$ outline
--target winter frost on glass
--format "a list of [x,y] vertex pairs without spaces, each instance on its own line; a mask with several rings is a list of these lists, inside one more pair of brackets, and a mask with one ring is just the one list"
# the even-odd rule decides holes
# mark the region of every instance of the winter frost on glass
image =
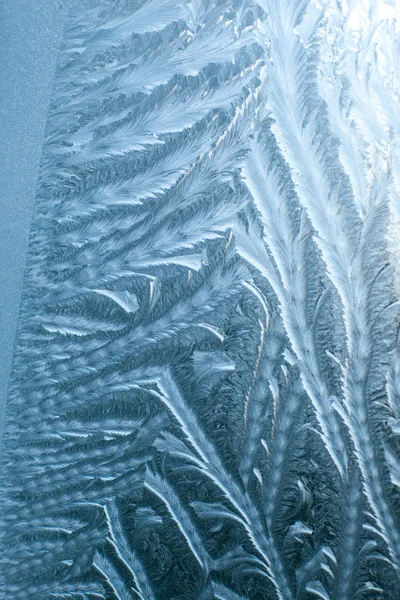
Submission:
[[9,600],[310,600],[397,599],[400,586],[400,351],[398,347],[400,268],[400,59],[399,0],[82,0],[70,3],[53,82],[30,237],[6,416],[2,494],[2,598]]

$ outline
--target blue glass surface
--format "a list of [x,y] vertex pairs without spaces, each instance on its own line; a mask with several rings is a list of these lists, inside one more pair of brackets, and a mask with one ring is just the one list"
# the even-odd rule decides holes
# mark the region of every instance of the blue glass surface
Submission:
[[397,2],[280,0],[82,0],[30,9],[35,21],[18,9],[7,11],[3,80],[9,83],[2,110],[5,200],[1,208],[4,340],[1,384],[5,392],[1,517],[0,597],[9,600],[215,600],[399,599],[400,557],[400,354],[398,346],[400,140]]

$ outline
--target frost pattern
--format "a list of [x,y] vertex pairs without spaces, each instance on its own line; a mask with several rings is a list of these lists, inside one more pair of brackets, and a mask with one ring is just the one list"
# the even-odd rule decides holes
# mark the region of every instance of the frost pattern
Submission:
[[399,318],[400,102],[398,0],[222,0],[82,0],[72,3],[60,51],[43,150],[8,401],[2,482],[1,591],[6,599],[209,600],[350,600],[357,598],[396,599],[400,576],[400,351],[397,336]]

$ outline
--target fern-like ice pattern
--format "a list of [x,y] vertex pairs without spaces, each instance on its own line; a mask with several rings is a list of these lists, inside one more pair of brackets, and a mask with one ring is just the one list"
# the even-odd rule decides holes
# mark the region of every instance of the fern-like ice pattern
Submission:
[[42,155],[7,406],[2,481],[1,594],[5,600],[352,600],[358,598],[394,600],[400,596],[400,351],[398,343],[400,272],[400,100],[398,0],[71,0],[55,74]]

